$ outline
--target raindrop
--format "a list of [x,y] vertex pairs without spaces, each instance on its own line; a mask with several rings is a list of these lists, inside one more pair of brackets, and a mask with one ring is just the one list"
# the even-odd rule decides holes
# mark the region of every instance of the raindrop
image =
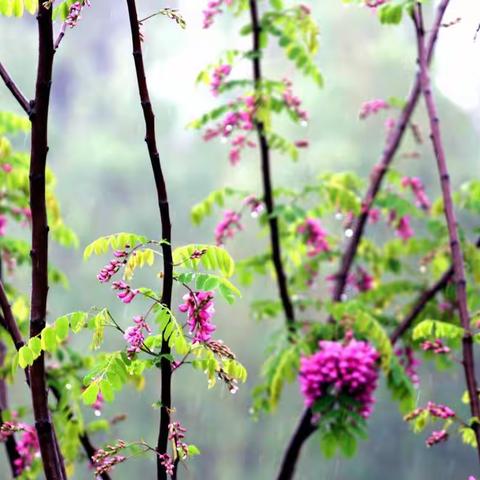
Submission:
[[72,389],[72,385],[69,383],[68,382],[65,386],[65,387],[67,390],[71,390]]
[[345,230],[345,237],[350,238],[353,236],[353,230],[349,228]]
[[302,127],[306,127],[308,126],[308,122],[306,120],[302,120],[300,123],[300,124]]
[[341,212],[337,212],[334,217],[335,219],[335,220],[339,221],[343,219],[343,214]]
[[97,408],[94,412],[94,414],[96,417],[100,417],[102,414],[103,413],[99,410]]
[[425,265],[421,265],[419,268],[420,273],[425,274],[427,271],[427,267]]

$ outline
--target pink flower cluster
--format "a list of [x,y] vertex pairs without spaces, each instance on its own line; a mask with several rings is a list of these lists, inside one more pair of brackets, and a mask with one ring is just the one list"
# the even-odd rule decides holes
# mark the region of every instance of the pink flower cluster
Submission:
[[430,447],[436,444],[447,441],[449,436],[447,431],[445,430],[441,430],[439,431],[433,431],[430,436],[426,439],[426,444],[429,448]]
[[406,215],[402,216],[398,220],[396,211],[393,210],[389,212],[389,223],[394,226],[396,235],[404,241],[406,241],[412,237],[415,233],[411,226],[410,220],[410,216]]
[[161,465],[164,467],[166,474],[172,476],[174,473],[174,467],[175,469],[174,463],[171,457],[168,453],[164,453],[166,454],[160,454],[159,457],[161,460]]
[[324,252],[328,252],[330,250],[327,238],[327,232],[322,226],[319,220],[312,218],[308,218],[297,229],[298,233],[305,235],[306,243],[310,248],[306,255],[312,257]]
[[389,2],[389,0],[365,0],[365,5],[370,8],[375,9]]
[[292,83],[287,79],[283,80],[285,87],[282,95],[285,105],[295,114],[297,118],[304,122],[308,122],[308,113],[301,108],[302,103],[299,97],[294,95],[292,89]]
[[6,230],[8,221],[6,216],[0,214],[0,237],[6,235]]
[[444,345],[442,340],[441,339],[437,339],[432,342],[433,341],[426,341],[421,344],[421,346],[422,350],[427,351],[431,351],[435,354],[445,354],[450,353],[451,350],[448,346]]
[[210,85],[213,96],[218,96],[220,86],[221,86],[224,80],[230,73],[232,68],[231,65],[226,64],[222,64],[214,69],[213,73],[213,77]]
[[389,104],[385,100],[381,99],[372,99],[374,100],[367,101],[362,104],[359,114],[359,119],[365,119],[370,116],[376,114],[383,109],[389,109]]
[[406,346],[408,347],[396,349],[395,353],[399,358],[399,362],[404,368],[406,373],[409,377],[415,387],[418,387],[420,383],[420,379],[417,370],[421,363],[414,355],[414,350],[410,347]]
[[244,199],[242,203],[250,209],[251,216],[255,218],[259,216],[259,214],[263,211],[264,207],[264,206],[263,202],[254,195],[249,195]]
[[189,452],[188,450],[188,446],[183,440],[185,436],[186,429],[178,422],[173,422],[168,425],[169,433],[168,439],[174,443],[176,450],[180,453],[183,458],[187,457]]
[[124,334],[124,338],[130,346],[127,349],[128,356],[132,356],[136,353],[140,352],[142,346],[145,339],[144,329],[148,334],[152,331],[150,327],[146,322],[143,316],[136,316],[132,319],[135,325],[127,328]]
[[187,313],[188,318],[187,322],[189,326],[191,334],[194,334],[193,343],[201,343],[208,342],[211,338],[211,334],[216,330],[216,326],[210,322],[215,312],[213,300],[214,296],[213,291],[199,291],[197,292],[190,292],[183,297],[184,303],[179,306],[179,310],[183,313]]
[[359,403],[358,412],[366,419],[371,414],[374,401],[373,394],[376,388],[378,379],[378,370],[377,363],[379,356],[376,350],[368,342],[355,340],[349,332],[344,342],[336,341],[320,341],[318,351],[312,355],[301,359],[299,378],[301,390],[307,407],[312,407],[319,398],[330,396],[348,395]]
[[427,195],[422,181],[417,177],[411,177],[405,176],[402,180],[402,186],[405,188],[410,187],[416,199],[416,203],[418,207],[426,211],[430,210],[431,203]]
[[0,441],[5,441],[10,436],[16,433],[21,433],[21,437],[17,439],[16,448],[19,458],[15,459],[14,463],[16,475],[20,476],[21,474],[31,466],[35,458],[39,456],[39,444],[37,434],[35,428],[31,425],[25,423],[5,422],[2,426],[0,432]]
[[2,170],[6,173],[10,173],[13,169],[12,165],[8,163],[5,163],[1,165]]
[[77,1],[70,6],[69,12],[67,17],[64,23],[71,28],[75,27],[81,18],[81,12],[84,6],[91,6],[90,0],[86,0],[83,2]]
[[227,238],[232,238],[237,232],[242,230],[242,226],[240,222],[241,218],[240,214],[232,210],[226,210],[224,213],[223,219],[218,223],[215,229],[215,237],[216,243],[219,247],[224,244]]
[[95,473],[97,479],[101,478],[103,474],[110,472],[114,466],[125,461],[127,457],[118,454],[120,450],[126,448],[126,443],[122,440],[118,440],[116,444],[112,445],[107,445],[104,449],[100,449],[96,450],[94,455],[91,457],[93,464],[95,468]]
[[213,128],[208,128],[203,135],[203,140],[208,141],[219,136],[226,140],[231,137],[233,132],[238,131],[242,132],[234,136],[230,143],[232,147],[229,154],[229,158],[232,165],[237,164],[240,159],[241,151],[246,147],[254,148],[256,144],[247,138],[247,134],[254,130],[255,100],[253,96],[247,96],[237,100],[237,102],[232,103],[231,107],[236,109],[226,114],[222,122]]
[[122,302],[126,304],[130,303],[138,294],[139,290],[135,289],[131,289],[131,287],[123,281],[116,281],[112,283],[112,289],[118,291],[117,296]]
[[103,267],[97,275],[97,279],[102,283],[106,283],[119,271],[122,266],[126,264],[128,255],[127,249],[131,248],[127,245],[124,250],[118,250],[114,252],[114,258],[107,265]]
[[224,5],[228,6],[231,5],[233,0],[210,0],[207,5],[207,9],[203,11],[204,18],[203,21],[203,28],[205,29],[209,28],[213,24],[215,16],[222,13],[221,7]]

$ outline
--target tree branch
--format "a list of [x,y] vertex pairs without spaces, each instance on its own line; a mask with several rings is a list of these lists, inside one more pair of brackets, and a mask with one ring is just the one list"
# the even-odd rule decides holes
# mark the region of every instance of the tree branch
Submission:
[[0,63],[0,76],[3,80],[6,86],[10,91],[21,107],[28,116],[31,112],[31,107],[30,103],[13,80],[1,62]]
[[[32,282],[30,328],[30,337],[38,336],[45,326],[48,289],[48,226],[45,193],[45,174],[48,146],[48,121],[53,62],[54,56],[52,18],[52,9],[44,6],[44,0],[38,0],[38,10],[37,17],[39,41],[39,52],[34,103],[30,117],[32,125],[30,175],[30,206],[32,214],[32,247],[31,251],[32,267]],[[34,361],[30,369],[32,402],[35,422],[45,474],[48,480],[66,480],[64,467],[63,458],[60,452],[48,405],[48,392],[46,382],[44,353]]]
[[[456,217],[454,209],[449,175],[440,127],[440,123],[437,109],[431,89],[431,83],[428,68],[428,62],[424,39],[425,35],[421,4],[417,2],[414,8],[414,21],[416,29],[419,61],[421,86],[427,110],[431,132],[430,136],[437,162],[437,166],[441,185],[444,209],[449,235],[451,253],[453,261],[454,277],[456,288],[457,306],[461,324],[465,333],[462,340],[463,364],[470,401],[470,409],[473,417],[480,418],[480,404],[475,369],[472,334],[470,324],[470,316],[467,299],[465,270],[463,254],[459,237]],[[472,425],[477,441],[477,450],[480,460],[480,424],[474,421]]]
[[[287,325],[290,331],[294,330],[295,317],[295,313],[292,301],[288,290],[287,279],[282,259],[281,245],[278,220],[274,211],[275,206],[272,188],[270,153],[270,148],[267,141],[264,123],[255,118],[255,124],[260,146],[261,163],[264,198],[268,220],[273,263],[276,275],[278,289]],[[260,37],[261,31],[258,15],[257,0],[249,0],[249,6],[252,26],[253,44],[253,53],[252,58],[254,83],[256,92],[256,102],[262,102],[260,87],[262,80]]]
[[[173,266],[171,240],[171,224],[167,191],[156,142],[155,119],[150,99],[143,58],[139,23],[135,0],[126,0],[128,9],[132,40],[133,52],[138,87],[144,118],[146,130],[145,140],[147,145],[156,188],[162,233],[162,246],[164,274],[161,303],[170,309],[171,305],[173,282]],[[161,464],[159,455],[167,452],[168,444],[168,428],[170,421],[171,399],[171,381],[172,371],[171,364],[167,357],[170,352],[170,347],[164,337],[161,349],[161,398],[160,423],[157,447],[157,479],[166,480],[167,476],[165,469]]]
[[[336,277],[336,281],[332,298],[336,302],[340,301],[345,288],[347,278],[353,264],[368,218],[368,213],[380,189],[384,177],[399,147],[407,126],[419,99],[421,92],[420,76],[418,72],[405,106],[396,123],[396,128],[387,140],[387,144],[378,165],[374,167],[371,178],[371,182],[362,203],[362,210],[353,227],[353,234],[341,260],[341,265]],[[310,409],[306,409],[298,426],[285,452],[277,480],[289,480],[293,478],[295,470],[303,444],[313,432],[303,427],[305,420],[312,417]],[[427,64],[431,61],[439,31],[445,11],[450,0],[441,0],[436,12],[426,50],[426,60]]]
[[[371,175],[371,182],[362,203],[361,213],[356,220],[353,229],[353,234],[349,243],[342,257],[340,268],[336,276],[336,282],[334,287],[333,300],[337,302],[341,300],[346,284],[347,279],[356,255],[358,247],[362,238],[368,217],[369,212],[378,193],[386,173],[394,158],[418,101],[421,91],[420,78],[418,73],[408,98],[405,106],[395,124],[395,130],[388,136],[386,147],[381,157],[380,161],[374,168]],[[430,63],[438,35],[444,13],[450,0],[442,0],[438,7],[428,42],[427,51],[427,63]]]

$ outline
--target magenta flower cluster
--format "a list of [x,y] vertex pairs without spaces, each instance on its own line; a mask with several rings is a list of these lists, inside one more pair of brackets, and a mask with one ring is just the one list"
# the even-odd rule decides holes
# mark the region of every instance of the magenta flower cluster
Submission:
[[389,223],[394,227],[396,235],[404,241],[406,241],[416,234],[411,226],[411,222],[410,217],[411,216],[405,215],[397,219],[397,212],[393,210],[389,212]]
[[232,210],[226,210],[224,213],[223,219],[218,223],[215,229],[215,240],[217,245],[220,246],[224,244],[227,238],[232,238],[237,232],[242,230],[242,226],[240,222],[241,218],[240,214]]
[[187,430],[178,422],[173,422],[168,425],[169,433],[168,439],[175,445],[176,450],[180,453],[182,457],[187,457],[189,452],[188,450],[188,446],[183,440],[185,437],[185,433]]
[[174,470],[175,466],[172,457],[167,453],[166,453],[158,455],[161,461],[161,464],[164,468],[167,475],[171,476],[174,474]]
[[203,11],[203,28],[206,29],[210,27],[213,24],[215,16],[222,13],[221,7],[224,5],[228,6],[231,5],[233,0],[210,0],[207,5],[207,9]]
[[217,96],[219,92],[219,88],[220,88],[224,80],[230,73],[232,68],[231,65],[226,64],[222,64],[214,69],[213,73],[213,77],[210,85],[213,96]]
[[286,107],[290,109],[295,115],[298,119],[304,122],[308,122],[308,113],[301,108],[302,103],[299,97],[293,94],[292,87],[292,82],[287,79],[283,80],[285,87],[282,96]]
[[417,177],[411,177],[405,176],[402,180],[402,187],[406,188],[410,187],[416,199],[416,203],[418,207],[426,211],[430,210],[431,203],[427,195],[426,196],[425,188],[422,181]]
[[255,100],[253,96],[247,96],[238,99],[237,102],[232,102],[231,107],[236,109],[228,112],[222,121],[216,127],[207,129],[203,136],[204,141],[208,141],[219,136],[226,141],[236,132],[231,141],[231,149],[229,154],[229,158],[232,165],[237,164],[240,159],[241,151],[246,147],[254,148],[256,144],[248,139],[247,135],[254,130]]
[[65,24],[71,28],[75,27],[81,18],[81,12],[84,6],[91,6],[90,0],[86,0],[83,2],[78,1],[73,3],[70,7],[69,12],[65,21]]
[[327,238],[327,233],[318,219],[308,218],[297,228],[297,232],[305,236],[306,243],[309,248],[307,255],[311,257],[315,256],[323,252],[327,252],[330,250]]
[[213,300],[214,296],[213,291],[199,291],[197,292],[190,292],[183,297],[184,303],[179,306],[179,310],[183,313],[187,313],[188,318],[187,322],[190,330],[190,334],[194,334],[193,343],[201,343],[208,342],[211,338],[212,333],[216,330],[216,326],[211,321],[212,318],[215,312]]
[[359,114],[359,119],[365,119],[372,115],[376,114],[383,109],[385,110],[390,108],[389,104],[385,100],[381,99],[372,99],[374,100],[367,101],[362,104]]
[[408,346],[404,348],[399,348],[395,350],[395,354],[399,357],[399,363],[404,367],[406,375],[408,375],[414,386],[418,387],[420,383],[420,380],[417,369],[421,363],[415,356],[412,348]]
[[334,396],[347,395],[358,402],[358,413],[367,419],[371,413],[374,402],[373,394],[377,386],[378,376],[378,368],[377,364],[379,356],[374,347],[367,342],[354,339],[349,333],[344,341],[328,341],[324,340],[319,342],[319,350],[311,356],[306,356],[301,359],[299,378],[301,391],[303,395],[306,407],[312,407],[317,400],[326,396]]
[[0,214],[0,237],[6,235],[8,221],[6,216]]
[[106,283],[110,281],[113,276],[119,271],[122,266],[126,264],[128,255],[127,249],[130,247],[127,245],[124,250],[117,250],[113,253],[115,258],[110,261],[107,265],[103,267],[97,275],[97,279],[102,283]]
[[127,328],[124,334],[124,338],[129,345],[127,349],[127,352],[130,357],[136,353],[140,352],[142,346],[145,339],[144,329],[147,333],[151,333],[151,328],[146,322],[143,316],[136,316],[132,319],[135,325]]
[[421,346],[422,350],[426,351],[430,351],[434,353],[435,354],[445,354],[450,353],[451,350],[448,346],[444,345],[442,340],[441,339],[437,339],[433,341],[426,341],[421,344]]
[[5,441],[10,436],[16,433],[20,433],[20,437],[16,440],[16,450],[18,454],[18,458],[14,460],[14,464],[16,476],[20,476],[26,470],[30,468],[35,458],[39,456],[39,444],[37,434],[34,426],[24,423],[8,422],[4,422],[1,427],[0,434],[0,441]]
[[449,436],[447,431],[445,430],[442,430],[438,431],[433,431],[430,436],[426,439],[426,445],[429,447],[433,446],[439,443],[447,441]]
[[117,296],[122,302],[126,304],[130,303],[138,294],[140,290],[133,289],[127,284],[123,281],[116,281],[112,283],[112,289],[118,291]]

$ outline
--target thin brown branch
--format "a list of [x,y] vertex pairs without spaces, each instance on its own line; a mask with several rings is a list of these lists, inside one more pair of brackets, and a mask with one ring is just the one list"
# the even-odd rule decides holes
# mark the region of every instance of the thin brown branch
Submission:
[[30,103],[23,93],[22,93],[20,89],[16,84],[2,63],[0,61],[0,76],[3,80],[6,86],[10,91],[21,107],[28,116],[31,112],[31,107]]
[[[475,370],[475,363],[473,347],[473,343],[468,305],[464,259],[459,236],[456,215],[454,209],[450,180],[436,103],[432,93],[425,42],[425,34],[421,4],[417,2],[414,8],[414,21],[416,30],[420,71],[421,86],[427,110],[431,132],[430,136],[435,154],[441,186],[445,216],[448,229],[454,273],[454,282],[456,286],[456,298],[460,321],[465,333],[462,340],[463,365],[470,402],[470,408],[472,417],[480,418],[480,401],[478,395],[478,388]],[[480,460],[480,425],[476,420],[472,425],[477,441],[477,452]]]
[[[171,303],[173,284],[173,266],[171,240],[171,224],[167,191],[156,142],[155,118],[150,99],[143,58],[140,28],[135,0],[126,0],[128,9],[132,40],[133,52],[139,94],[144,117],[146,132],[145,140],[147,145],[156,188],[162,234],[163,272],[163,287],[161,301],[167,308],[171,308]],[[168,427],[170,422],[171,400],[171,383],[172,369],[168,356],[170,349],[167,341],[164,337],[161,349],[161,398],[160,423],[157,447],[157,479],[162,480],[167,480],[167,475],[165,469],[161,464],[160,455],[167,452],[168,444]]]
[[[262,178],[264,194],[264,198],[268,220],[272,258],[280,297],[287,325],[290,331],[294,330],[295,316],[294,307],[288,289],[287,278],[283,264],[280,235],[278,221],[275,211],[275,205],[272,186],[270,149],[266,135],[265,126],[263,122],[255,118],[255,124],[259,141],[260,147]],[[262,100],[260,87],[263,78],[262,74],[260,38],[261,32],[261,28],[259,22],[257,0],[249,0],[249,7],[252,26],[253,46],[252,54],[253,75],[256,92],[256,100],[259,104]]]

